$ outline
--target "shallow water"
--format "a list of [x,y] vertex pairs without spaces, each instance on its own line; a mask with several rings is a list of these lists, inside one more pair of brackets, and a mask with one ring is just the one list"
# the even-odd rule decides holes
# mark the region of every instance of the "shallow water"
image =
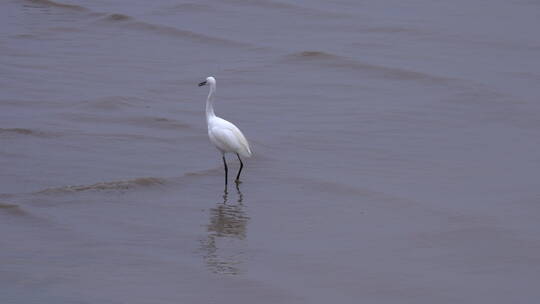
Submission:
[[[89,1],[10,0],[0,3],[0,221],[0,303],[381,303],[532,302],[540,297],[539,179],[540,156],[540,72],[539,4],[532,1],[455,1],[447,4],[430,1],[243,1]],[[216,114],[237,123],[251,143],[254,156],[246,161],[242,184],[224,190],[221,158],[207,139],[203,109],[208,88],[196,85],[208,75],[217,76]],[[239,166],[232,155],[229,159],[230,174]]]

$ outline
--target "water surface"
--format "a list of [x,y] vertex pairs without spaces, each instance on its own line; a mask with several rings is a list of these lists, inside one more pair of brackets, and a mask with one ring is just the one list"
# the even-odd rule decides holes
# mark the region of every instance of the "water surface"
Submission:
[[[0,229],[0,302],[5,303],[431,303],[479,302],[484,303],[532,302],[539,298],[540,264],[539,214],[540,130],[540,72],[539,5],[532,1],[460,1],[449,3],[426,1],[276,1],[258,0],[152,1],[6,0],[0,6]],[[203,108],[208,88],[196,85],[210,74],[218,79],[216,114],[237,123],[251,143],[254,157],[246,161],[242,184],[224,189],[221,157],[207,139]],[[234,156],[229,157],[230,174],[239,168]]]

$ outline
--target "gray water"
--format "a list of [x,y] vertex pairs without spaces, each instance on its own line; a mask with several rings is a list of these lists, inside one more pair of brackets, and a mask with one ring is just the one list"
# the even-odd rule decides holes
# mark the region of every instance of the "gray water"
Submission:
[[[165,0],[154,1],[4,0],[0,6],[0,303],[511,303],[536,303],[540,298],[540,138],[540,4],[536,1],[340,1],[207,0],[192,2]],[[254,157],[244,160],[243,183],[224,190],[221,157],[207,140],[204,110],[207,88],[196,85],[210,74],[217,78],[216,114],[237,124],[251,142]],[[230,179],[239,166],[235,158],[228,155]]]

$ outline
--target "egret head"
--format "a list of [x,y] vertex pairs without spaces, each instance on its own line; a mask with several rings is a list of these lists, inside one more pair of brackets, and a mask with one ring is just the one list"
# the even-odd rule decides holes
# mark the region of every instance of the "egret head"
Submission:
[[207,84],[214,85],[215,85],[216,81],[214,77],[210,76],[206,78],[206,80],[198,84],[198,86],[203,86]]

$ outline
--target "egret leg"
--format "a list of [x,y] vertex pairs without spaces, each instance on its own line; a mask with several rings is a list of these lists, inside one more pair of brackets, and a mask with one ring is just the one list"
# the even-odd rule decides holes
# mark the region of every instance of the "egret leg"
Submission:
[[227,185],[228,177],[228,169],[226,161],[224,154],[222,156],[224,165],[225,175],[225,185]]
[[237,202],[241,205],[243,200],[243,194],[240,189],[240,183],[238,182],[236,182],[236,188],[238,196],[238,198]]
[[236,153],[237,156],[240,163],[240,167],[235,181],[238,183],[239,182],[241,181],[239,180],[241,172],[243,168],[243,163],[238,153]]

